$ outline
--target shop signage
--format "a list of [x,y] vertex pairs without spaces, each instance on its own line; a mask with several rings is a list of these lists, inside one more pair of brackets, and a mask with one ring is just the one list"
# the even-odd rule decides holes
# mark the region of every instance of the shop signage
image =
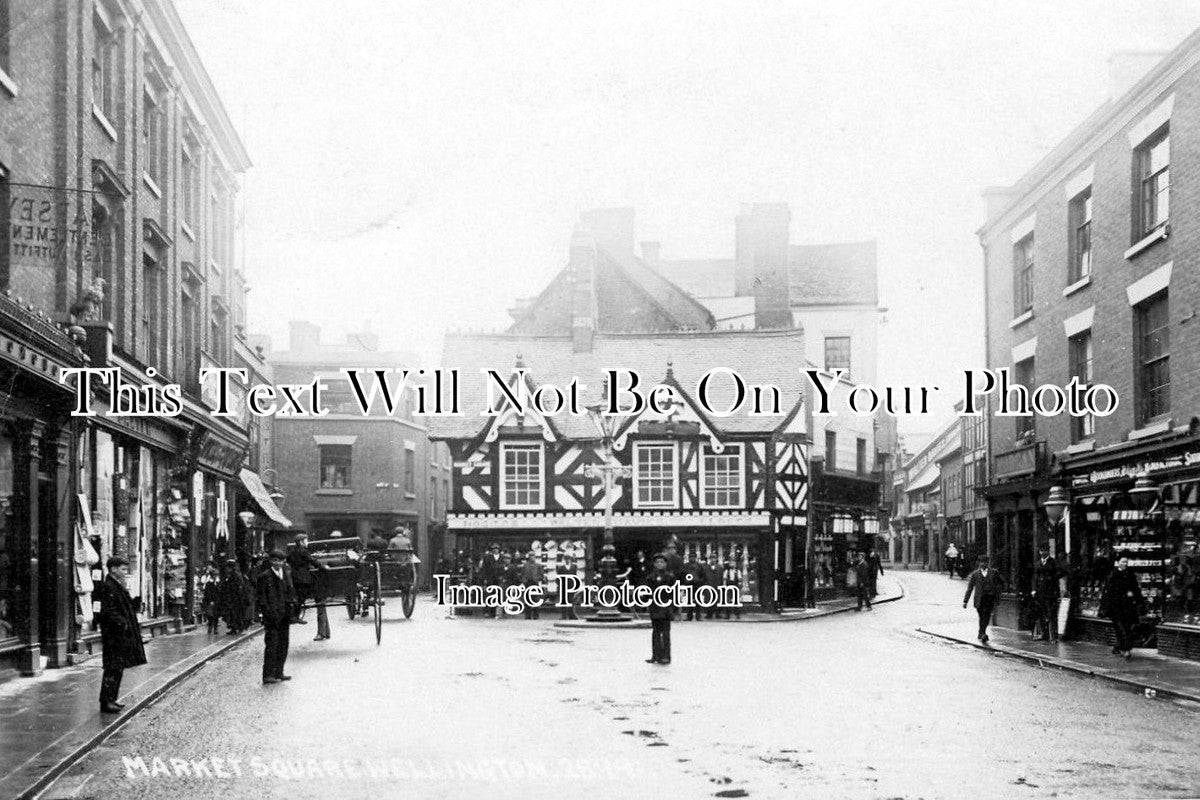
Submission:
[[245,458],[245,448],[226,444],[210,433],[205,432],[197,456],[199,463],[214,470],[228,474],[234,474],[238,472]]
[[42,296],[24,297],[39,307],[54,307],[54,271],[61,265],[111,263],[113,232],[109,225],[93,230],[92,193],[63,188],[7,183],[7,223],[0,232],[0,246],[8,255],[11,273],[10,284],[28,287],[37,295],[36,287],[41,287]]
[[1147,473],[1151,473],[1200,464],[1200,452],[1192,452],[1170,458],[1125,465],[1102,470],[1097,470],[1090,473],[1073,478],[1072,485],[1077,486],[1092,484],[1123,478],[1135,478]]
[[[586,513],[555,515],[531,513],[529,514],[473,515],[452,514],[447,517],[447,528],[454,530],[474,529],[485,530],[538,528],[543,529],[603,528],[604,515],[600,513]],[[613,528],[680,527],[712,528],[731,527],[767,527],[771,523],[767,513],[739,513],[723,514],[683,512],[657,515],[645,514],[614,514]]]

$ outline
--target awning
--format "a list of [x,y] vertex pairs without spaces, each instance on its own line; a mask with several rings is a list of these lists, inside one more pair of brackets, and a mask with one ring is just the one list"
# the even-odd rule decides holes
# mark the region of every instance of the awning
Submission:
[[245,487],[265,514],[275,523],[285,528],[290,528],[292,524],[288,518],[282,513],[268,492],[261,479],[257,474],[251,470],[243,468],[240,473],[240,479]]
[[928,466],[921,472],[906,486],[905,491],[912,491],[924,488],[936,482],[940,474],[940,470],[938,465],[935,463]]
[[1083,506],[1091,508],[1101,508],[1109,506],[1113,497],[1117,492],[1103,492],[1079,496],[1074,501]]

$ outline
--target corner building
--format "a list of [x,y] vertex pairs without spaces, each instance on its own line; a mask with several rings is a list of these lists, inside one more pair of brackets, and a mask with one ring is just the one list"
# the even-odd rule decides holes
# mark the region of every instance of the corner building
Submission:
[[[88,585],[101,572],[74,568],[74,558],[86,539],[102,560],[116,553],[130,560],[130,593],[143,597],[145,635],[181,630],[198,604],[198,577],[210,560],[244,556],[246,538],[236,515],[249,443],[247,418],[213,418],[213,386],[200,386],[199,371],[205,366],[231,366],[245,325],[247,283],[234,248],[238,179],[250,161],[172,4],[167,0],[81,0],[77,2],[6,1],[0,4],[0,205],[9,216],[0,235],[0,285],[17,307],[3,318],[13,368],[21,372],[10,411],[21,435],[0,449],[0,491],[22,512],[6,519],[0,545],[0,608],[17,608],[27,627],[0,625],[0,660],[26,674],[72,662],[99,648]],[[106,415],[117,402],[109,385],[93,382],[93,417],[69,417],[58,369],[83,365],[116,369],[132,397],[179,383],[184,411],[178,418]],[[23,565],[32,551],[42,554],[36,577]]]
[[[1071,633],[1101,642],[1112,639],[1111,624],[1098,616],[1099,590],[1115,559],[1128,555],[1149,604],[1139,637],[1166,654],[1200,659],[1200,612],[1195,581],[1200,572],[1200,329],[1194,321],[1200,301],[1200,88],[1200,32],[1196,33],[1103,105],[1013,186],[988,191],[989,216],[979,235],[985,254],[988,366],[1009,368],[1023,386],[1065,385],[1071,380],[1112,385],[1121,400],[1114,414],[1078,417],[988,418],[992,468],[986,488],[996,562],[1015,590],[998,612],[1008,625],[1018,625],[1038,546],[1046,542],[1070,573]],[[1069,503],[1060,521],[1045,506],[1052,486],[1065,490]]]

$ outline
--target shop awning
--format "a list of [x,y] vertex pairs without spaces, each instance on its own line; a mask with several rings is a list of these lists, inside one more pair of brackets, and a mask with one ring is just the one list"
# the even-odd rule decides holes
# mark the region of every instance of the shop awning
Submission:
[[291,522],[280,510],[271,497],[258,474],[249,469],[243,468],[240,473],[240,479],[245,487],[268,518],[277,524],[285,528],[291,528]]
[[905,487],[905,491],[912,491],[921,489],[931,485],[936,482],[940,474],[940,470],[938,465],[935,463],[928,466],[922,471]]
[[1075,502],[1083,506],[1090,508],[1103,508],[1109,506],[1113,497],[1117,492],[1103,492],[1091,494],[1083,495],[1076,498]]

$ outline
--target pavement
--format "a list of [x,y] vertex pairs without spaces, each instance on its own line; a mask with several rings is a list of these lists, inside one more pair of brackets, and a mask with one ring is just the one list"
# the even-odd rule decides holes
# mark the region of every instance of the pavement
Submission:
[[1175,698],[1200,703],[1200,662],[1162,656],[1152,649],[1135,649],[1129,660],[1112,654],[1108,646],[1088,642],[1072,641],[1051,642],[1031,639],[1029,633],[994,626],[989,629],[989,642],[985,646],[976,639],[975,622],[970,621],[958,624],[919,627],[921,632],[1000,655],[1017,658],[1046,667],[1055,668],[1106,680],[1143,693],[1148,697]]
[[[107,727],[95,715],[96,674],[64,669],[47,678],[0,684],[0,769],[6,770],[0,797],[20,797],[7,745],[27,735],[48,739],[30,719],[47,707],[64,718],[57,735],[81,742],[59,763],[46,745],[19,767],[45,777],[37,784],[44,800],[72,798],[279,797],[537,798],[587,794],[628,797],[962,797],[964,773],[945,764],[970,764],[973,797],[1197,797],[1200,791],[1193,755],[1200,750],[1200,727],[1193,704],[1148,699],[1106,681],[1088,680],[959,644],[972,630],[975,613],[961,608],[962,581],[916,572],[898,577],[905,599],[859,615],[830,608],[806,625],[726,625],[708,621],[673,626],[671,666],[647,665],[647,632],[615,629],[601,636],[555,627],[553,620],[450,618],[425,595],[409,621],[387,606],[382,645],[376,647],[372,624],[332,614],[333,640],[321,643],[293,634],[287,684],[260,685],[260,647],[228,647],[193,634],[156,640],[148,647],[154,667],[127,671],[127,679],[144,680],[191,636],[191,673],[155,681],[158,691]],[[1141,658],[1108,668],[1146,669]],[[12,714],[26,715],[20,731],[10,723]]]
[[257,627],[241,635],[211,634],[199,629],[180,634],[157,637],[146,642],[147,665],[125,670],[120,700],[127,706],[119,715],[102,715],[97,711],[102,668],[99,656],[75,666],[45,672],[37,678],[17,678],[0,685],[0,798],[25,798],[33,795],[170,688],[213,659],[262,630]]

